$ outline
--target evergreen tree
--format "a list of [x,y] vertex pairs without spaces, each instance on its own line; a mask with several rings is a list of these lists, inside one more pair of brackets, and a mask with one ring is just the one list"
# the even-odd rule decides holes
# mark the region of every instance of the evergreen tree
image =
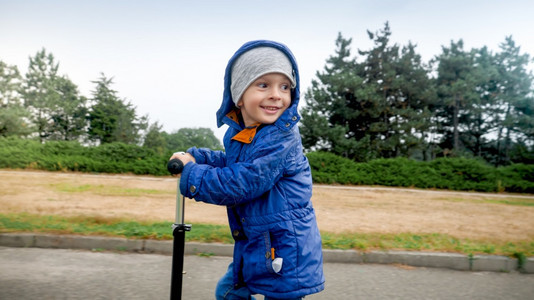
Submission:
[[51,118],[51,107],[57,100],[58,95],[55,89],[59,64],[55,62],[55,58],[51,53],[47,53],[45,49],[41,49],[35,56],[30,58],[29,68],[23,85],[22,92],[25,107],[30,111],[32,122],[35,126],[39,140],[43,143],[50,135],[52,130],[53,122]]
[[162,129],[162,125],[157,122],[150,124],[150,125],[144,138],[143,147],[145,147],[153,150],[159,154],[163,154],[166,149],[166,141],[165,136],[161,129]]
[[468,153],[476,157],[488,157],[490,149],[492,137],[494,134],[496,126],[496,85],[498,78],[498,72],[495,63],[495,56],[485,47],[478,49],[473,49],[473,64],[472,73],[474,85],[474,91],[471,104],[469,106],[469,110],[465,115],[465,131],[461,137],[462,144]]
[[47,53],[45,49],[41,49],[34,57],[30,57],[29,69],[22,89],[25,105],[31,113],[31,118],[35,126],[39,138],[41,142],[48,140],[78,140],[85,133],[86,117],[85,98],[79,95],[76,85],[69,80],[66,76],[58,76],[59,63],[56,62],[53,54]]
[[370,121],[371,139],[374,147],[381,157],[408,157],[412,156],[424,158],[422,154],[428,147],[428,132],[431,126],[431,114],[429,107],[435,100],[435,93],[429,75],[429,67],[424,65],[421,60],[421,56],[415,52],[416,46],[411,43],[401,48],[395,44],[389,47],[389,38],[391,34],[387,22],[385,28],[376,34],[369,33],[369,38],[374,39],[375,47],[368,51],[358,51],[366,58],[361,69],[365,77],[364,82],[373,89],[371,99],[374,99],[374,111],[368,120]]
[[12,105],[21,105],[20,92],[22,78],[16,66],[10,66],[0,60],[0,104],[2,108],[5,108]]
[[301,111],[303,117],[301,128],[304,146],[308,149],[325,150],[360,161],[381,157],[414,156],[422,158],[429,138],[427,133],[431,125],[431,114],[428,107],[435,98],[435,93],[428,75],[429,67],[422,64],[420,55],[416,54],[414,44],[401,48],[397,45],[389,46],[391,32],[387,22],[384,28],[375,34],[368,32],[369,38],[376,44],[371,50],[358,52],[363,59],[361,63],[350,57],[350,39],[345,39],[339,34],[336,43],[336,55],[329,58],[323,72],[316,74],[318,80],[312,81],[312,86],[306,93],[306,105]]
[[430,77],[431,65],[424,64],[421,57],[415,50],[416,46],[410,43],[402,48],[401,55],[395,71],[396,75],[393,81],[393,86],[397,91],[395,95],[395,102],[393,108],[393,113],[394,117],[392,122],[394,134],[400,138],[402,142],[398,143],[395,156],[413,157],[424,160],[430,160],[434,158],[436,140],[434,139],[435,127],[432,121],[434,114],[431,108],[434,107],[437,101],[437,95],[434,80]]
[[90,108],[88,117],[89,121],[89,126],[88,133],[91,140],[101,143],[121,142],[129,144],[137,144],[141,136],[141,131],[147,128],[147,116],[138,117],[136,113],[135,108],[131,103],[127,103],[118,97],[116,91],[110,88],[113,83],[112,78],[106,78],[103,73],[100,79],[94,82],[97,86],[93,92],[92,104]]
[[456,155],[465,154],[465,146],[461,141],[461,135],[464,135],[467,130],[467,125],[471,117],[472,107],[477,98],[476,89],[478,79],[476,78],[474,66],[474,51],[468,52],[463,49],[463,40],[457,42],[451,41],[450,47],[442,47],[442,53],[437,58],[438,63],[437,72],[437,86],[439,102],[436,108],[437,121],[439,125],[438,132],[443,135],[441,145],[444,150],[444,156],[449,154]]
[[500,110],[498,117],[499,122],[497,132],[497,137],[496,150],[498,154],[497,165],[508,164],[511,160],[511,150],[517,145],[524,148],[525,152],[534,152],[533,132],[534,118],[533,84],[534,80],[532,73],[527,70],[530,59],[529,54],[520,54],[520,47],[516,45],[510,35],[500,46],[500,53],[497,54],[497,66],[499,74],[499,79],[497,85],[497,105]]
[[9,66],[0,60],[0,136],[25,136],[30,134],[32,129],[28,121],[29,113],[23,106],[20,97],[20,93],[22,78],[16,66]]
[[[362,79],[352,73],[354,69],[354,60],[350,58],[350,49],[351,39],[345,39],[339,33],[336,42],[335,56],[328,57],[324,72],[316,72],[317,80],[312,80],[312,86],[305,94],[306,105],[301,110],[302,118],[300,127],[304,148],[311,150],[326,150],[349,157],[354,157],[361,153],[369,153],[362,148],[358,142],[361,138],[355,136],[356,132],[349,132],[349,120],[355,117],[358,112],[346,105],[348,100],[343,96],[354,90],[361,86]],[[362,160],[366,160],[370,157],[365,156]]]
[[79,94],[77,86],[66,77],[58,77],[56,83],[56,91],[58,95],[53,99],[57,100],[51,105],[51,117],[53,122],[51,128],[50,139],[59,140],[78,140],[85,135],[87,124],[87,113],[88,111],[86,105],[87,99]]

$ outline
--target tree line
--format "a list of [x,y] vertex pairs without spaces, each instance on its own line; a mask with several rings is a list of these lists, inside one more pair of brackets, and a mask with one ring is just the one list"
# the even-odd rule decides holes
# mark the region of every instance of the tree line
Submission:
[[0,137],[16,137],[37,139],[42,143],[50,141],[74,141],[88,145],[99,145],[111,143],[119,143],[139,145],[152,149],[161,154],[170,151],[182,150],[193,145],[214,148],[221,148],[220,143],[210,128],[183,128],[170,133],[164,132],[159,122],[149,123],[148,115],[140,116],[137,112],[135,106],[125,99],[120,98],[113,88],[113,80],[102,73],[98,79],[92,82],[95,86],[89,98],[80,94],[77,86],[67,76],[58,74],[59,64],[53,54],[42,49],[29,59],[29,68],[23,76],[16,66],[11,66],[0,60]]
[[[481,159],[496,166],[518,163],[534,164],[534,101],[533,74],[527,69],[531,59],[528,54],[522,53],[511,37],[506,37],[495,54],[486,47],[465,50],[463,40],[453,41],[429,62],[424,62],[413,43],[402,46],[390,43],[391,31],[387,21],[381,30],[367,33],[374,46],[366,50],[357,50],[357,55],[352,55],[352,40],[338,34],[335,53],[327,59],[324,69],[317,72],[311,86],[304,94],[305,105],[301,109],[302,121],[300,125],[303,143],[307,151],[327,151],[360,163],[380,158],[409,158],[422,161],[430,161],[440,157],[463,157]],[[76,141],[86,145],[99,145],[117,142],[147,147],[161,154],[194,146],[222,149],[220,142],[209,128],[183,128],[170,133],[165,132],[157,121],[150,125],[148,116],[139,116],[133,104],[119,97],[113,86],[113,80],[102,73],[98,79],[92,82],[95,86],[89,97],[80,94],[76,85],[67,76],[58,74],[59,64],[53,55],[43,49],[30,58],[28,70],[23,76],[17,68],[0,61],[0,137],[19,137],[36,139],[43,143],[50,141]]]
[[376,32],[368,32],[369,39],[374,43],[370,50],[358,50],[356,56],[351,55],[352,39],[344,38],[341,33],[337,36],[335,53],[326,60],[324,70],[317,72],[311,86],[305,93],[305,106],[301,109],[302,119],[301,131],[305,149],[327,151],[357,161],[364,162],[379,158],[404,157],[427,161],[440,157],[457,157],[480,158],[496,166],[514,163],[534,164],[534,103],[533,74],[527,69],[531,59],[529,55],[521,52],[511,36],[505,38],[496,54],[485,47],[467,50],[461,39],[442,47],[442,52],[425,64],[411,42],[403,46],[390,43],[391,30],[387,21],[383,28]]

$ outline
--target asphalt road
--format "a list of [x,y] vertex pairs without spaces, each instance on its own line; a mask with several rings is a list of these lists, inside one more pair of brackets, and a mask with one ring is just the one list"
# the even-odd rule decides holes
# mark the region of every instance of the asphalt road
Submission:
[[[171,256],[150,254],[96,252],[60,249],[22,248],[0,247],[0,299],[168,299],[170,287]],[[318,294],[306,297],[306,299],[534,299],[534,274],[483,272],[469,272],[440,269],[381,265],[325,263],[326,290]],[[193,300],[200,299],[213,299],[213,293],[217,280],[225,271],[230,259],[229,257],[212,257],[186,256],[183,295],[183,299]]]

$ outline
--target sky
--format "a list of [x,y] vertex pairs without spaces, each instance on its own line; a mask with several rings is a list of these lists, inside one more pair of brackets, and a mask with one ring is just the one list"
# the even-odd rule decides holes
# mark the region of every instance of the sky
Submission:
[[316,1],[312,0],[280,0],[264,1],[255,0],[181,1],[136,0],[116,1],[107,0],[75,1],[0,0],[0,60],[9,65],[16,65],[22,75],[27,72],[29,59],[43,48],[59,62],[59,74],[68,76],[78,87],[82,96],[90,97],[101,74],[113,79],[113,88],[121,99],[131,102],[139,115],[148,115],[150,123],[158,122],[169,133],[185,127],[204,127],[212,129],[221,141],[227,126],[217,128],[215,115],[222,101],[224,69],[231,56],[245,42],[258,39],[274,40],[286,44],[294,54],[299,65],[302,93],[308,89],[317,72],[323,70],[326,59],[335,52],[335,40],[340,32],[344,38],[352,38],[351,50],[354,57],[359,50],[371,49],[373,45],[366,31],[377,32],[388,22],[392,33],[390,41],[402,46],[411,42],[417,45],[416,50],[426,63],[441,52],[442,46],[449,46],[451,41],[462,39],[466,50],[486,46],[495,53],[510,34],[523,53],[534,55],[534,0],[450,0],[446,1],[426,0],[383,0],[379,1],[347,0]]

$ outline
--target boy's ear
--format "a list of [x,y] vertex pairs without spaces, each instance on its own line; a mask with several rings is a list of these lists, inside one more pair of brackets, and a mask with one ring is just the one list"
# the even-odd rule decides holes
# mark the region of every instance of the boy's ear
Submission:
[[242,99],[244,98],[241,97],[240,99],[236,104],[237,107],[240,108],[241,108],[243,104],[243,100]]

